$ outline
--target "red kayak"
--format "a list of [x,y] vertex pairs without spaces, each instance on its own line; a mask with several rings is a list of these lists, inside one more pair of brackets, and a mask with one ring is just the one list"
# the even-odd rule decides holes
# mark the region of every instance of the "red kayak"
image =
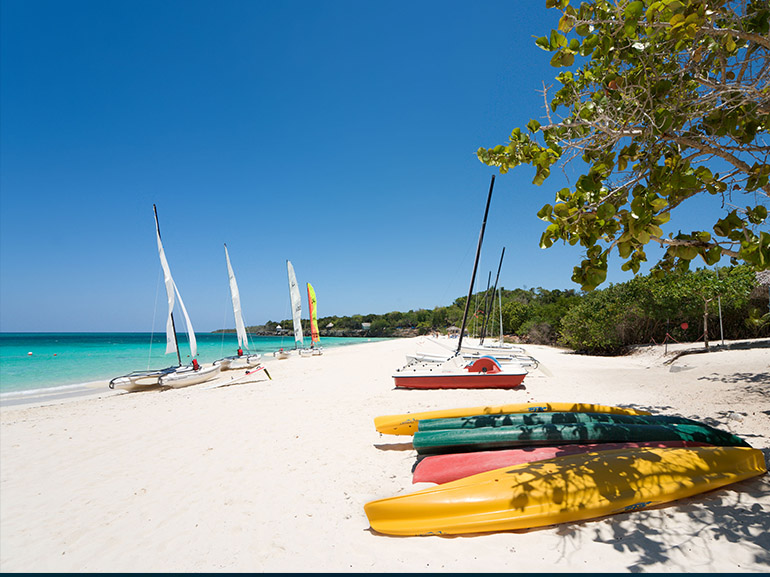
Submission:
[[605,443],[595,444],[576,444],[552,446],[535,446],[517,449],[456,453],[427,456],[418,461],[413,469],[413,483],[426,482],[441,484],[483,472],[524,463],[589,452],[647,447],[658,448],[670,448],[704,446],[708,444],[689,441],[649,441],[642,442]]

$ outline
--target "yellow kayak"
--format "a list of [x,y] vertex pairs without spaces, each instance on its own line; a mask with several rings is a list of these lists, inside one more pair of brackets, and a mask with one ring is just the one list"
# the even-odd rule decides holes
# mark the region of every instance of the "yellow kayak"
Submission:
[[748,447],[708,447],[685,448],[634,448],[567,456],[488,471],[410,494],[368,502],[364,508],[372,529],[383,534],[408,536],[462,534],[526,529],[595,518],[613,514],[630,512],[688,497],[765,473],[767,469],[762,451]]
[[501,405],[451,409],[392,415],[379,416],[374,419],[375,429],[383,434],[400,435],[413,435],[417,430],[418,421],[424,419],[453,418],[482,415],[513,413],[552,412],[610,413],[615,414],[638,415],[651,415],[649,411],[638,409],[620,407],[586,403],[552,402],[554,403],[521,403]]

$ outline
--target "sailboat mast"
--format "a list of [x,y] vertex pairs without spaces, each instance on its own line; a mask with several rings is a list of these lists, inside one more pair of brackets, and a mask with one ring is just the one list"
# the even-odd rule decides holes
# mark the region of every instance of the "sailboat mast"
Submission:
[[[498,283],[505,250],[505,247],[503,247],[498,268],[491,299],[490,304],[493,305]],[[490,306],[489,314],[485,318],[484,325],[482,331],[481,343],[483,343],[484,338],[486,337],[487,329],[488,324],[491,317],[493,306]]]
[[499,312],[500,334],[499,341],[502,346],[504,341],[503,336],[503,326],[502,307],[503,303],[502,302],[502,288],[498,289],[499,293]]
[[[179,350],[177,333],[175,328],[175,324],[173,314],[173,310],[170,314],[171,324],[173,331],[175,346],[178,359],[178,366],[182,365],[180,352]],[[160,232],[159,223],[156,206],[154,203],[153,206],[154,214],[155,218],[157,235],[159,240],[161,240],[161,236]]]
[[468,312],[473,291],[480,253],[490,204],[495,179],[495,175],[492,175],[481,229],[479,237],[471,280],[467,299],[466,300],[462,324],[458,341],[457,354],[460,353],[462,342],[467,320]]
[[176,331],[174,318],[172,312],[171,317],[171,321],[173,329],[176,348],[177,355],[178,359],[178,366],[182,366],[180,351],[179,352],[178,340]]
[[491,270],[488,275],[488,282],[484,298],[484,313],[481,320],[481,327],[478,333],[480,344],[483,343],[485,333],[486,319],[488,314],[489,308],[489,294],[491,283]]

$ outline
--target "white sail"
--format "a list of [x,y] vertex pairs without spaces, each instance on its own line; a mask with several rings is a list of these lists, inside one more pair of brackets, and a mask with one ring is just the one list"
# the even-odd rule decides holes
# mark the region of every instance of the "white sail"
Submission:
[[190,319],[178,290],[172,277],[170,269],[161,240],[158,221],[156,212],[155,216],[157,241],[160,260],[163,271],[168,301],[168,314],[166,326],[166,333],[167,341],[166,354],[178,352],[176,342],[173,318],[172,315],[175,302],[175,294],[179,299],[179,303],[184,315],[191,352],[191,358],[197,357],[197,344],[193,328]]
[[158,250],[162,269],[164,274],[164,281],[166,289],[168,304],[168,311],[166,327],[166,335],[167,341],[166,354],[177,352],[176,340],[172,315],[175,301],[175,286],[161,240],[157,215],[155,213],[156,230]]
[[293,325],[296,345],[300,346],[303,345],[303,336],[301,322],[301,298],[295,275],[294,269],[290,261],[287,260],[287,267],[291,301],[293,320]]
[[189,342],[191,358],[194,359],[197,355],[197,343],[195,335],[190,319],[183,302],[181,295],[178,290],[178,289],[174,283],[174,288],[175,288],[177,297],[178,297],[181,309],[185,318],[186,326]]
[[229,282],[231,296],[239,348],[248,350],[249,347],[247,335],[241,309],[239,290],[229,257],[229,254],[225,243],[225,252],[226,256]]

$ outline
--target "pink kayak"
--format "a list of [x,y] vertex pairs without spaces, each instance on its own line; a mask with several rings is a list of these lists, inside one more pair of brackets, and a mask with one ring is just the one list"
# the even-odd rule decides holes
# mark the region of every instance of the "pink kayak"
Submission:
[[674,448],[704,446],[708,444],[689,441],[650,441],[646,442],[631,442],[588,444],[575,444],[552,446],[535,446],[516,449],[444,454],[428,456],[418,461],[413,470],[413,483],[426,482],[441,484],[476,474],[504,467],[569,455],[592,452],[645,447],[660,448]]

